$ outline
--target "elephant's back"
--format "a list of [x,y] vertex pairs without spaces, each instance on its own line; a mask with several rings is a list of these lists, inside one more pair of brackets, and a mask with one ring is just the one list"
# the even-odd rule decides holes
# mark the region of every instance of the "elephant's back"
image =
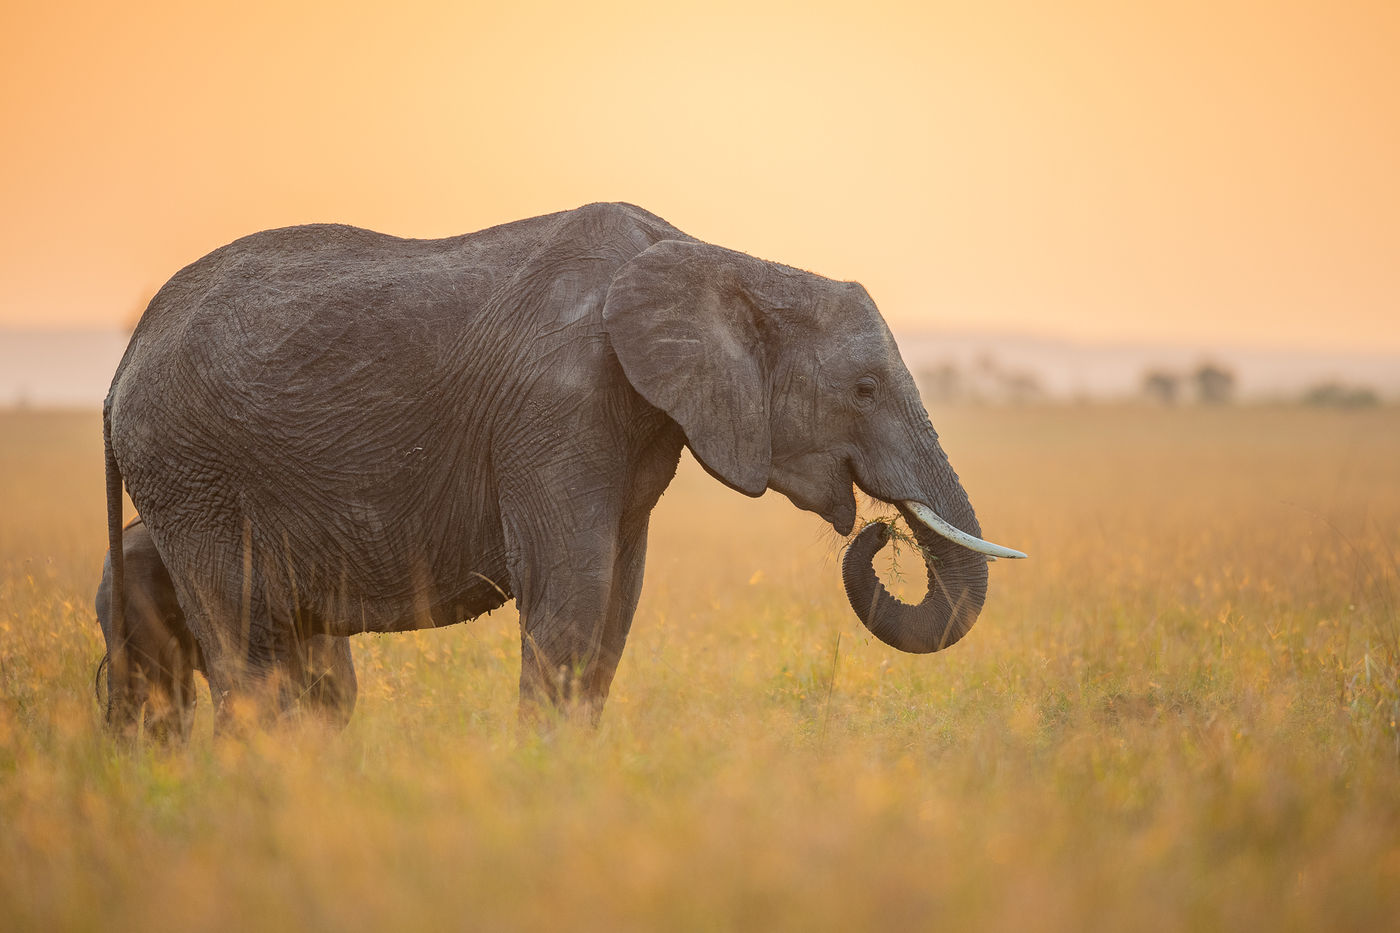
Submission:
[[457,597],[450,587],[500,578],[504,561],[491,455],[494,424],[512,424],[512,408],[526,404],[530,379],[542,384],[553,371],[525,373],[519,360],[544,348],[602,346],[577,334],[597,328],[583,310],[600,305],[610,271],[672,228],[624,206],[595,206],[442,240],[406,240],[352,227],[315,226],[269,231],[238,240],[181,270],[154,298],[136,330],[108,395],[114,451],[133,500],[185,577],[225,570],[207,585],[236,590],[249,549],[288,564],[302,589],[322,573],[336,578],[320,592],[378,597],[384,619],[422,600],[421,579],[436,577],[436,597]]
[[459,236],[437,239],[407,239],[347,225],[317,224],[273,229],[245,236],[198,259],[175,274],[153,298],[137,326],[112,383],[116,392],[130,366],[159,371],[187,361],[213,378],[235,376],[223,368],[240,360],[292,369],[304,363],[358,354],[370,359],[400,352],[406,359],[434,346],[454,348],[480,315],[498,311],[496,296],[529,294],[531,279],[542,280],[540,264],[556,268],[575,262],[617,268],[658,239],[686,236],[657,216],[629,204],[592,204],[573,210],[526,219]]
[[510,268],[510,252],[528,248],[528,230],[436,240],[409,240],[342,225],[312,225],[265,231],[237,240],[182,269],[159,291],[141,319],[114,378],[110,403],[147,419],[164,409],[171,417],[224,412],[239,422],[256,423],[261,417],[354,415],[421,395],[431,383],[457,333],[471,327],[473,318],[497,283],[498,270]]
[[236,240],[182,269],[155,296],[137,327],[115,377],[109,402],[132,413],[165,410],[172,416],[224,414],[235,422],[281,430],[280,419],[315,416],[350,427],[367,418],[397,423],[404,409],[445,385],[501,378],[511,367],[511,356],[545,333],[559,335],[560,327],[599,311],[612,272],[660,237],[685,235],[632,204],[598,204],[443,239],[405,239],[350,226],[321,224],[265,231]]
[[510,265],[506,253],[526,237],[461,237],[433,240],[405,239],[350,226],[319,224],[264,231],[237,240],[180,269],[154,297],[139,322],[115,381],[119,381],[126,367],[173,356],[212,357],[231,354],[276,358],[278,348],[303,349],[302,342],[353,349],[352,341],[435,314],[471,314],[473,293],[491,288],[492,269]]

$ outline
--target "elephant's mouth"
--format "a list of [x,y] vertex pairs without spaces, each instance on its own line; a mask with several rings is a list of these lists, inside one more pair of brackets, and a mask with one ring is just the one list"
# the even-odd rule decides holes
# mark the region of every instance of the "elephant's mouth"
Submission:
[[904,499],[895,504],[915,534],[925,562],[928,587],[924,599],[916,605],[906,604],[888,592],[876,575],[873,565],[874,555],[890,540],[890,527],[882,522],[871,522],[852,541],[843,560],[843,579],[849,602],[858,617],[876,637],[902,651],[921,654],[940,650],[958,641],[975,623],[986,597],[989,559],[1027,557],[1023,552],[988,542],[952,525],[925,503]]

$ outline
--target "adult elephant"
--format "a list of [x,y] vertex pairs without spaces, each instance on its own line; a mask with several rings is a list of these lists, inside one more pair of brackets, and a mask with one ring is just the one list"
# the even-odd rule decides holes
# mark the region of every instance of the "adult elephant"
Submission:
[[[218,699],[279,682],[305,638],[441,626],[472,618],[515,598],[521,615],[521,712],[574,700],[600,711],[620,658],[641,588],[649,515],[687,447],[714,477],[751,497],[773,488],[849,535],[857,518],[853,485],[904,510],[926,548],[931,590],[920,606],[902,605],[885,594],[869,564],[888,530],[871,525],[847,554],[845,575],[854,610],[877,635],[905,651],[931,651],[953,642],[975,622],[986,593],[986,552],[1017,554],[983,543],[972,507],[938,442],[893,339],[865,289],[701,242],[634,205],[597,204],[441,240],[401,239],[347,226],[315,225],[260,232],[223,247],[178,272],[153,299],[134,332],[104,406],[115,627],[121,630],[120,492],[123,480],[166,564]],[[126,660],[112,657],[112,691],[125,688]]]

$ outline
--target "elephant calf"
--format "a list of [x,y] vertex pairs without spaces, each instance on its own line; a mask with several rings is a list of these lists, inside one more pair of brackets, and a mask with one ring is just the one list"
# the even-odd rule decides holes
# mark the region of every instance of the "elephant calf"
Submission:
[[[195,703],[193,672],[207,673],[203,655],[186,622],[167,569],[144,522],[138,517],[126,525],[122,533],[124,572],[125,660],[130,693],[117,710],[110,707],[113,699],[109,691],[107,716],[113,725],[131,730],[142,717],[147,733],[162,739],[188,736]],[[345,637],[314,636],[305,640],[301,681],[297,686],[303,707],[321,712],[338,728],[348,723],[357,697],[357,683],[348,641]],[[102,579],[96,597],[96,611],[107,649],[102,666],[109,665],[117,652],[111,620],[112,565],[110,552],[104,558]]]

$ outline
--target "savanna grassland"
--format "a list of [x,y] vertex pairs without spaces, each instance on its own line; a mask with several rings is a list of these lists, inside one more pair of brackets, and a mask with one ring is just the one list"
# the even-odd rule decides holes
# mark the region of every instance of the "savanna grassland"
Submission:
[[1079,408],[935,410],[934,418],[991,539],[1029,551],[1032,560],[993,564],[991,599],[976,629],[945,654],[903,657],[864,634],[839,588],[839,538],[774,494],[753,502],[724,489],[689,462],[655,513],[646,590],[600,731],[564,726],[546,738],[516,734],[517,624],[512,610],[434,632],[357,639],[360,705],[343,735],[296,723],[239,740],[213,740],[207,692],[188,749],[118,748],[102,734],[91,681],[103,648],[91,606],[104,548],[100,430],[95,414],[0,414],[0,929],[743,929],[1289,930],[1394,928],[1400,901],[1400,410]]

